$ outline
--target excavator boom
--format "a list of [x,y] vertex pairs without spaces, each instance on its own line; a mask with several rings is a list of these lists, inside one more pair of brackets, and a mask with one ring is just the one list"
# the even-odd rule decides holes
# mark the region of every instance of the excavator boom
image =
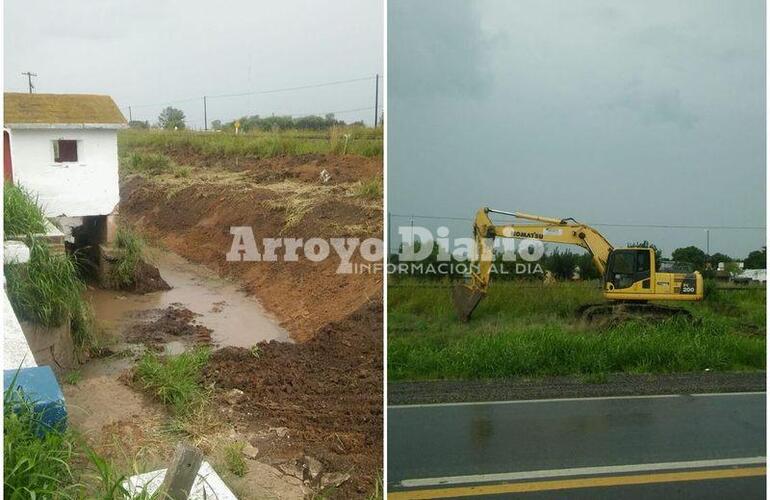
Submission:
[[[486,208],[482,208],[476,214],[474,222],[474,236],[476,244],[476,266],[471,266],[472,270],[469,283],[456,286],[453,291],[453,303],[458,316],[462,321],[467,321],[474,310],[487,292],[494,256],[493,251],[494,239],[499,237],[537,240],[545,242],[577,245],[587,250],[592,256],[594,262],[601,274],[605,271],[609,255],[613,249],[612,245],[597,231],[589,226],[579,223],[573,219],[559,219],[528,214],[520,212],[508,212]],[[498,213],[531,222],[524,224],[515,224],[495,225],[490,218],[489,213]]]
[[[576,245],[588,251],[603,280],[602,285],[603,295],[614,304],[588,305],[583,315],[587,318],[606,312],[648,311],[655,314],[680,315],[687,311],[680,309],[669,309],[664,306],[648,304],[649,301],[695,301],[703,299],[703,278],[699,272],[681,273],[661,272],[657,270],[655,251],[650,248],[630,248],[616,249],[596,230],[571,218],[559,219],[517,212],[507,212],[483,208],[476,213],[474,225],[476,248],[476,265],[471,265],[471,276],[467,283],[456,286],[453,292],[453,303],[460,319],[466,322],[487,292],[494,259],[493,247],[495,238],[532,239],[549,243]],[[515,217],[527,223],[498,225],[493,223],[489,216],[491,212]]]

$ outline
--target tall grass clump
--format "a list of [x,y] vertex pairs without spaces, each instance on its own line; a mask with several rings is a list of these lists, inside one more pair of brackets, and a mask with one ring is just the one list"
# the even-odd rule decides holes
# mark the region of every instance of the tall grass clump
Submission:
[[38,241],[30,237],[27,242],[30,248],[30,261],[25,264],[12,264],[5,266],[6,280],[6,289],[10,302],[19,318],[47,327],[58,327],[70,321],[73,339],[78,347],[86,347],[92,339],[93,325],[93,314],[90,306],[83,296],[86,287],[78,275],[75,262],[69,255],[52,252],[47,244]]
[[10,387],[4,390],[4,497],[11,500],[35,499],[81,500],[88,498],[98,498],[104,500],[119,500],[160,498],[158,494],[150,495],[143,491],[136,495],[129,492],[123,485],[126,475],[118,472],[114,465],[91,448],[80,436],[70,429],[54,429],[47,426],[43,420],[43,413],[12,382]]
[[118,228],[114,244],[119,251],[117,260],[110,270],[109,280],[115,287],[120,288],[131,286],[135,282],[138,266],[142,262],[143,256],[144,242],[136,233],[127,227],[122,226]]
[[197,349],[173,356],[160,356],[151,352],[146,353],[140,360],[136,366],[135,379],[143,388],[164,404],[169,405],[176,416],[184,416],[196,411],[207,401],[208,395],[202,385],[202,372],[210,357],[210,350],[206,348]]
[[172,171],[172,163],[165,155],[156,153],[149,153],[145,154],[135,153],[131,153],[124,162],[124,164],[128,171],[134,173],[157,175]]
[[382,181],[378,178],[373,178],[368,180],[359,182],[355,187],[354,190],[355,195],[363,198],[375,200],[382,200],[383,194]]
[[70,465],[75,455],[75,450],[67,433],[54,429],[48,429],[42,418],[42,414],[35,409],[34,403],[26,398],[13,384],[4,393],[4,497],[12,499],[65,497],[67,491],[73,489],[75,481]]
[[45,232],[46,226],[44,214],[36,199],[33,194],[21,186],[6,182],[4,182],[4,234],[6,237],[13,236],[23,236]]
[[243,455],[243,451],[245,446],[245,443],[239,441],[235,441],[226,445],[223,449],[223,458],[227,468],[230,472],[239,477],[243,477],[245,475],[247,468]]

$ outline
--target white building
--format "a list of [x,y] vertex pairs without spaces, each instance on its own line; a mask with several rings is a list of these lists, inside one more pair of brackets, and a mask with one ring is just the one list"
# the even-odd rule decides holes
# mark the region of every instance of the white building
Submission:
[[48,217],[72,217],[103,216],[113,213],[119,202],[117,131],[127,126],[125,118],[109,95],[4,93],[4,139],[6,155],[4,169],[6,181],[10,178],[38,195],[38,200]]

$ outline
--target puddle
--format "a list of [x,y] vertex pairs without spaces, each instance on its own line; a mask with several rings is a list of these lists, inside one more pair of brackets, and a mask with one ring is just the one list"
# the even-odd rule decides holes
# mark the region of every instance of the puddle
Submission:
[[[149,262],[157,266],[162,277],[172,286],[171,290],[139,295],[112,290],[88,289],[87,296],[92,303],[97,321],[111,333],[118,333],[139,318],[150,316],[159,309],[164,309],[171,305],[178,305],[197,313],[196,322],[212,330],[212,340],[219,347],[229,346],[250,347],[261,341],[277,340],[291,342],[288,332],[279,326],[277,321],[269,315],[255,298],[247,295],[234,283],[222,279],[209,269],[189,262],[176,254],[148,247],[146,253]],[[166,349],[175,353],[182,347],[170,344]]]

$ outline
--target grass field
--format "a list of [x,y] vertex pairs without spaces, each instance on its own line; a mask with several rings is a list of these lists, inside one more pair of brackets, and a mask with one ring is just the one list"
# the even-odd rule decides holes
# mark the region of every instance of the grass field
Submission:
[[316,154],[350,154],[370,157],[382,155],[383,147],[382,129],[373,129],[361,127],[333,128],[327,131],[290,130],[278,132],[267,132],[257,131],[236,135],[229,132],[205,132],[154,130],[123,130],[118,137],[119,150],[139,152],[144,149],[155,152],[178,153],[188,152],[213,158],[239,157],[252,158],[267,158],[286,155]]
[[602,328],[582,324],[575,318],[574,311],[581,304],[602,301],[601,292],[596,282],[563,282],[548,286],[538,283],[501,282],[491,285],[488,297],[481,302],[469,323],[463,324],[455,318],[448,285],[411,279],[393,279],[388,291],[388,375],[390,380],[465,379],[519,376],[582,375],[590,379],[600,379],[602,375],[616,372],[639,373],[667,373],[709,370],[720,371],[762,370],[765,366],[765,288],[728,291],[710,289],[704,302],[681,305],[692,311],[695,320],[672,319],[657,323],[638,321]]

